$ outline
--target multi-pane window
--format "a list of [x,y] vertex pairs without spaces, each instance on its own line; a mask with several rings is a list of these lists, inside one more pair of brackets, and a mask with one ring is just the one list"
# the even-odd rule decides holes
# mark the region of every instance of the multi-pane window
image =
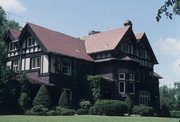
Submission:
[[32,58],[31,61],[31,68],[33,69],[40,68],[40,57],[36,57],[38,58]]
[[148,106],[149,105],[150,97],[150,93],[151,92],[142,90],[140,91],[139,92],[139,102],[140,104]]
[[125,80],[125,73],[119,73],[119,80]]
[[129,53],[130,52],[130,48],[128,44],[126,43],[124,43],[123,46],[123,51]]
[[139,56],[143,58],[144,56],[144,51],[145,50],[141,49],[139,51]]
[[130,81],[134,81],[134,74],[129,74],[129,79]]
[[62,68],[61,66],[62,70],[62,73],[69,75],[71,75],[71,60],[63,58],[62,63]]
[[30,47],[35,45],[35,39],[34,38],[30,36],[30,37],[27,38],[27,47]]
[[119,93],[125,93],[125,82],[119,82]]
[[135,92],[135,84],[130,82],[129,85],[129,92],[130,94],[134,94]]
[[11,42],[10,44],[9,42],[9,51],[15,51],[16,49],[15,42]]
[[18,72],[18,61],[14,61],[13,64],[13,70],[14,72]]

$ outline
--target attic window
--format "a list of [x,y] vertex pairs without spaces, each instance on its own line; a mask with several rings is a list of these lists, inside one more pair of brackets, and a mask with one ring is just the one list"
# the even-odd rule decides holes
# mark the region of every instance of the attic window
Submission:
[[31,47],[35,45],[35,39],[31,36],[29,37],[27,37],[27,47]]

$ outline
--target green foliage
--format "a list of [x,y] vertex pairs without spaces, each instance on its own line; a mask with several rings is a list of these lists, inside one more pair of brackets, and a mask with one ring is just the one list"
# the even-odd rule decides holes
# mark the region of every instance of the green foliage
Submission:
[[50,107],[51,103],[50,95],[49,94],[47,87],[44,85],[42,85],[39,90],[33,101],[33,106],[35,106],[39,105],[37,106],[41,105],[45,107]]
[[21,95],[18,101],[20,106],[21,106],[22,109],[26,109],[30,107],[30,101],[31,99],[30,98],[26,92],[22,92],[24,93],[21,93]]
[[126,111],[127,113],[127,107],[125,103],[121,101],[117,100],[101,100],[97,101],[94,105],[95,106],[92,106],[89,110],[89,114],[94,115],[111,115],[109,116],[123,115]]
[[78,109],[76,112],[77,115],[87,115],[88,113],[87,109]]
[[127,96],[125,102],[128,108],[128,113],[131,114],[133,106],[133,103],[131,98],[129,97],[131,96]]
[[70,97],[68,93],[67,94],[67,90],[64,90],[61,95],[59,99],[58,105],[61,107],[68,108],[70,108]]
[[143,116],[153,116],[154,115],[154,111],[152,107],[144,106],[145,105],[141,105],[137,106],[134,106],[132,110],[133,113],[136,114]]
[[180,93],[179,95],[178,93],[177,98],[176,110],[180,110]]
[[170,7],[174,7],[172,9],[175,15],[180,15],[180,1],[178,0],[168,0],[164,3],[163,7],[162,5],[160,9],[158,9],[157,17],[156,15],[156,21],[158,21],[159,22],[161,18],[161,15],[164,14],[167,18],[172,19],[173,14],[169,9]]
[[163,104],[162,108],[161,109],[161,116],[164,117],[170,117],[171,115],[167,106],[165,105],[167,104]]
[[20,30],[22,28],[19,24],[19,23],[13,20],[11,20],[7,22],[8,29],[9,28],[16,30]]
[[0,40],[2,40],[3,34],[7,27],[7,23],[6,14],[4,10],[3,11],[2,7],[0,7]]
[[59,115],[74,115],[75,114],[75,110],[71,109],[63,108],[64,107],[57,106],[56,109],[56,114]]
[[79,104],[82,109],[86,109],[87,110],[92,106],[90,101],[88,101],[82,100]]
[[[109,98],[112,94],[111,88],[112,84],[112,81],[106,79],[101,76],[97,75],[95,76],[88,76],[89,85],[91,93],[93,97],[93,100],[96,101],[102,99],[111,99]],[[115,90],[114,88],[113,90]]]
[[180,111],[170,111],[171,117],[180,118]]

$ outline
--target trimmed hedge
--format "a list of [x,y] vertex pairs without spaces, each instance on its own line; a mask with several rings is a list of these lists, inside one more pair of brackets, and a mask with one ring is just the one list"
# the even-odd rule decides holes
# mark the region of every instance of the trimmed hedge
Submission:
[[134,106],[132,110],[133,113],[136,114],[143,116],[153,116],[154,115],[154,111],[152,107],[144,106],[145,105],[141,105],[137,106]]
[[88,113],[89,112],[85,109],[78,109],[76,112],[77,115],[87,115]]
[[61,95],[59,99],[58,105],[65,108],[70,108],[70,97],[67,92],[68,91],[64,90]]
[[171,117],[180,118],[180,111],[170,111],[171,115]]
[[71,109],[69,109],[61,107],[57,106],[59,107],[56,107],[55,111],[56,109],[56,114],[59,115],[74,115],[75,114],[75,110]]
[[79,104],[79,105],[82,109],[86,109],[87,110],[92,106],[90,101],[88,101],[82,100]]
[[92,106],[89,110],[89,114],[96,115],[109,115],[111,116],[122,115],[127,112],[127,108],[128,109],[126,104],[124,102],[117,100],[101,100],[97,101],[94,105],[95,106]]

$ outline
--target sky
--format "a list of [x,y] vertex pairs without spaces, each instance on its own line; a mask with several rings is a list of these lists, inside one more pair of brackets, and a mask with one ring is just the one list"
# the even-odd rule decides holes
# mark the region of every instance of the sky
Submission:
[[82,37],[88,34],[90,30],[106,31],[107,30],[116,28],[123,27],[124,21],[128,19],[132,21],[133,25],[133,29],[134,33],[145,32],[157,58],[159,63],[158,65],[155,65],[155,71],[164,78],[160,81],[160,85],[167,85],[172,88],[174,82],[180,81],[180,16],[173,16],[172,20],[167,19],[164,15],[160,22],[156,22],[155,17],[157,15],[157,11],[163,4],[166,0],[135,0],[137,1],[129,0],[0,0],[0,6],[2,6],[6,12],[7,18],[19,22],[21,26],[25,26],[26,22],[30,22],[53,30],[61,32],[74,37]]

